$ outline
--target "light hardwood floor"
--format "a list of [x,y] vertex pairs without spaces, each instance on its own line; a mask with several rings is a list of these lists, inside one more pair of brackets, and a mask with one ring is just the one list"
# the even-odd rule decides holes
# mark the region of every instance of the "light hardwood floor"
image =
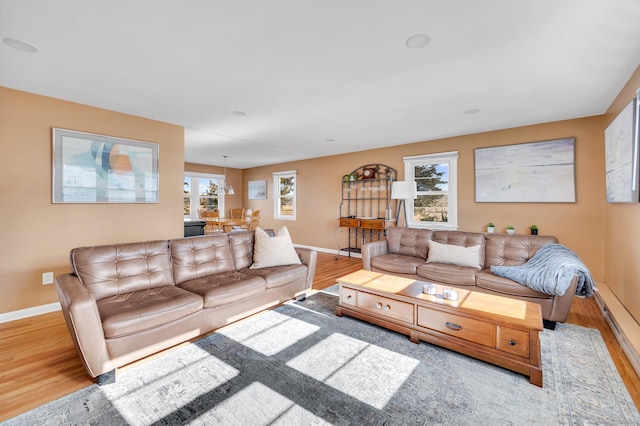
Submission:
[[[26,319],[0,324],[0,421],[2,421],[92,384],[93,380],[86,374],[70,338],[60,311]],[[640,407],[640,380],[601,314],[594,300],[576,298],[572,306],[568,322],[574,324],[599,329],[608,348],[612,358],[637,407]],[[341,256],[337,261],[334,255],[319,253],[313,289],[322,289],[335,284],[336,278],[361,268],[361,259]]]

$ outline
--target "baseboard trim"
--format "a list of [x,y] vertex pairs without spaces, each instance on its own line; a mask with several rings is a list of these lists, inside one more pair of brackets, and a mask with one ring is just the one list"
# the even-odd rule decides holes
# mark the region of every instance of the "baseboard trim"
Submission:
[[595,300],[603,316],[609,325],[620,345],[623,351],[629,360],[637,374],[640,375],[640,325],[631,315],[608,287],[604,284],[598,283],[597,285],[598,291],[594,293]]
[[59,302],[58,302],[37,306],[20,310],[0,314],[0,323],[4,323],[17,320],[31,317],[61,310],[61,306]]

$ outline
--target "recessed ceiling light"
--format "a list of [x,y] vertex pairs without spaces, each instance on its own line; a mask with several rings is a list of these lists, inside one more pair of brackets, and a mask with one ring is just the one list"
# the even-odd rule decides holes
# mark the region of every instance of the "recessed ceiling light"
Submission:
[[473,109],[469,109],[464,111],[464,114],[471,115],[476,114],[480,112],[480,109],[475,108]]
[[409,38],[406,42],[406,47],[413,49],[417,49],[425,47],[431,41],[431,37],[426,34],[415,34]]
[[232,113],[233,115],[243,117],[247,115],[248,114],[242,111],[233,111]]
[[10,38],[4,38],[3,41],[5,44],[17,50],[28,53],[36,53],[40,50],[38,48],[28,43],[18,40]]

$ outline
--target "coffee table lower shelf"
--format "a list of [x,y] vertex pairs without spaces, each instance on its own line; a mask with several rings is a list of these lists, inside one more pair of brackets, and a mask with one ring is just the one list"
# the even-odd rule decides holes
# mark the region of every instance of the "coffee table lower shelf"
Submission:
[[[417,285],[401,286],[403,290],[397,293],[380,290],[381,285],[389,285],[389,280],[386,276],[377,281],[372,281],[371,285],[340,282],[340,300],[335,313],[339,316],[347,315],[408,336],[413,343],[424,341],[501,367],[528,376],[531,384],[542,387],[543,383],[539,337],[539,333],[542,329],[542,320],[539,305],[528,302],[516,301],[512,303],[525,303],[526,321],[515,318],[511,320],[502,315],[465,308],[463,299],[451,305],[441,302],[435,303],[425,299],[421,293],[410,296],[418,291]],[[465,297],[470,305],[479,302],[495,302],[492,306],[499,305],[509,307],[512,302],[502,297],[469,292]]]

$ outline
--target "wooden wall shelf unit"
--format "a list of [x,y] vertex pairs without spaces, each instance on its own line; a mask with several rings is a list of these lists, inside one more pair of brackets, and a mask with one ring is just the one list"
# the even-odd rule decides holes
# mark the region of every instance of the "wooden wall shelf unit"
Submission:
[[365,242],[378,240],[384,236],[387,228],[394,225],[397,221],[392,216],[396,206],[392,206],[391,193],[392,182],[397,180],[397,170],[382,164],[366,164],[343,176],[341,183],[342,189],[342,200],[340,206],[339,227],[348,227],[348,247],[344,248],[339,247],[337,259],[341,251],[347,251],[350,257],[352,252],[360,252],[361,247]]

